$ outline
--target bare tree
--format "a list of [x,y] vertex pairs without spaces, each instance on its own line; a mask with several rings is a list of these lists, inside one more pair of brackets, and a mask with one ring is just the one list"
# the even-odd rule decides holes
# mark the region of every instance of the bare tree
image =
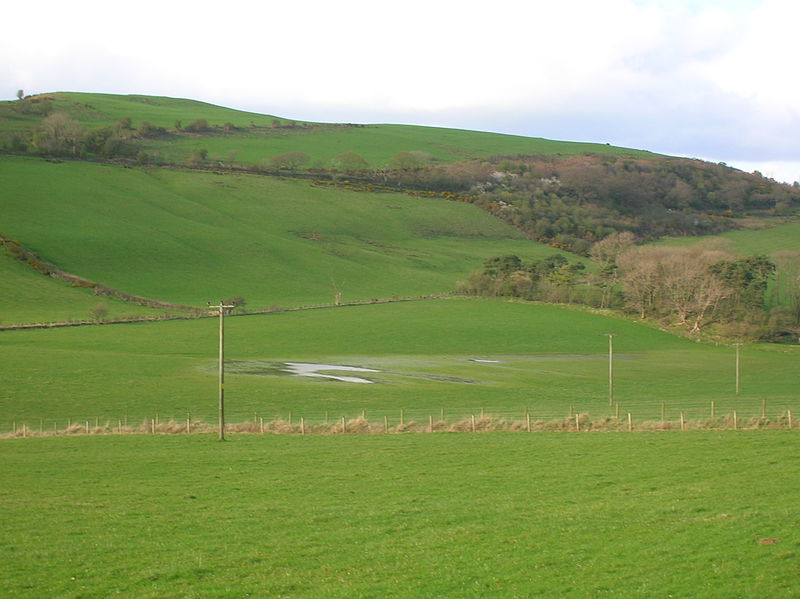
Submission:
[[39,149],[48,154],[66,154],[77,155],[81,153],[84,134],[84,128],[77,122],[62,113],[55,113],[44,118],[34,136],[34,142]]
[[633,233],[627,231],[613,233],[593,245],[590,251],[590,255],[600,266],[596,280],[597,286],[601,288],[602,294],[600,308],[608,307],[613,290],[619,281],[619,271],[617,261],[618,256],[633,246],[636,238]]
[[637,311],[642,318],[651,315],[671,316],[677,319],[677,324],[683,325],[693,332],[699,331],[707,318],[716,308],[722,300],[730,296],[733,291],[723,280],[711,271],[710,266],[731,256],[723,252],[705,250],[701,248],[635,247],[621,254],[617,260],[621,269],[625,296],[628,307]]

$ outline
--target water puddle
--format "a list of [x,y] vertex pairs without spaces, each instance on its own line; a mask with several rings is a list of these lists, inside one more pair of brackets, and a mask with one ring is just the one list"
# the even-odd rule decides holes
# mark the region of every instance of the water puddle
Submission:
[[285,365],[289,373],[299,376],[323,378],[353,383],[370,384],[374,382],[365,378],[350,376],[340,376],[325,374],[319,371],[338,371],[361,372],[370,372],[375,373],[380,371],[375,369],[327,364],[286,362]]

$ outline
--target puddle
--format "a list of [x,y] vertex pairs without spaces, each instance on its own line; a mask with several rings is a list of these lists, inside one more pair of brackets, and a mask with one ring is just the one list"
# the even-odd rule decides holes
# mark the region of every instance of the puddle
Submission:
[[373,369],[347,366],[325,364],[307,363],[300,363],[286,362],[285,365],[289,373],[299,376],[323,378],[353,383],[372,384],[373,381],[359,377],[347,376],[339,376],[321,373],[320,371],[337,371],[360,372],[371,372],[375,373],[381,371]]

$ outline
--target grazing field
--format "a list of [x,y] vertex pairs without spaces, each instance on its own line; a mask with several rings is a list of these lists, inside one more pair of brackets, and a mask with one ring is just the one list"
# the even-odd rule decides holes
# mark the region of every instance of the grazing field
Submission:
[[734,251],[744,255],[767,254],[783,250],[794,251],[800,251],[800,222],[792,222],[761,229],[733,231],[714,236],[667,238],[657,243],[661,245],[675,245],[686,246],[712,242],[716,240],[725,240],[730,243]]
[[[328,168],[332,158],[344,152],[356,152],[373,168],[385,168],[393,155],[402,151],[420,151],[428,153],[436,162],[451,162],[500,154],[578,154],[586,152],[632,156],[654,156],[649,152],[612,146],[600,143],[567,142],[485,132],[403,125],[349,125],[310,123],[231,109],[192,100],[143,96],[127,96],[63,92],[49,95],[53,100],[53,111],[65,113],[89,129],[113,125],[128,117],[134,130],[144,121],[169,131],[159,138],[136,141],[144,149],[156,152],[164,159],[183,163],[197,147],[203,147],[218,160],[255,164],[284,152],[299,151],[309,155],[309,166]],[[17,114],[14,102],[0,102],[0,131],[34,130],[40,118]],[[189,133],[175,130],[176,121],[184,127],[199,119],[204,119],[209,127],[208,131]]]
[[93,320],[92,310],[100,306],[106,309],[105,318],[138,317],[164,313],[163,312],[108,297],[98,297],[92,294],[90,290],[74,287],[67,283],[43,276],[24,264],[12,258],[0,248],[0,325],[8,325],[16,323],[66,321],[71,319],[82,320]]
[[[345,417],[389,418],[396,425],[402,408],[406,419],[427,422],[430,416],[457,419],[479,414],[521,418],[527,408],[535,419],[563,418],[573,409],[594,418],[608,416],[608,333],[615,333],[615,396],[623,415],[629,410],[637,420],[659,419],[664,404],[665,416],[675,421],[683,410],[688,418],[708,418],[711,400],[717,402],[718,416],[738,409],[741,418],[759,415],[763,399],[768,401],[769,416],[776,419],[789,408],[800,414],[797,360],[800,347],[759,345],[742,348],[741,395],[735,396],[734,348],[702,345],[630,321],[554,306],[466,298],[366,305],[226,318],[226,392],[229,420],[305,418],[311,420]],[[72,422],[112,423],[127,416],[131,425],[147,418],[184,421],[187,415],[213,423],[216,416],[217,318],[197,320],[0,332],[0,431],[9,432],[14,422],[50,429]],[[304,362],[372,368],[380,372],[363,374],[373,385],[291,376],[283,370],[285,362]]]
[[715,432],[684,433],[547,433],[530,435],[522,433],[290,437],[237,435],[224,444],[209,436],[70,437],[0,441],[0,511],[5,537],[0,547],[0,583],[6,598],[214,598],[255,597],[328,598],[521,597],[791,597],[796,592],[800,472],[796,431]]
[[2,231],[66,271],[135,295],[182,304],[198,305],[235,295],[244,296],[250,309],[313,303],[332,303],[338,288],[344,301],[449,292],[489,257],[513,252],[529,260],[556,253],[555,249],[526,240],[521,233],[476,207],[462,202],[413,197],[398,193],[364,193],[312,186],[308,182],[255,176],[213,174],[163,169],[132,169],[83,163],[54,164],[31,158],[7,157],[0,159],[0,190],[3,212]]

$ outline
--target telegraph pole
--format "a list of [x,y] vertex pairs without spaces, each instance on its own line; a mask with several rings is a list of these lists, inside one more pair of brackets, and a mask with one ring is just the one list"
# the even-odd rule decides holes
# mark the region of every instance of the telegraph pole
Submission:
[[614,401],[613,378],[613,337],[616,335],[613,333],[609,333],[605,335],[609,338],[608,363],[608,388],[609,406],[613,406]]
[[209,303],[210,314],[214,315],[215,309],[219,316],[219,400],[218,404],[219,418],[219,440],[224,442],[225,438],[224,394],[224,318],[225,310],[234,308],[234,305],[225,305],[221,299],[219,304],[215,306]]
[[735,394],[738,396],[740,392],[740,349],[741,343],[735,343],[736,350],[735,369]]

